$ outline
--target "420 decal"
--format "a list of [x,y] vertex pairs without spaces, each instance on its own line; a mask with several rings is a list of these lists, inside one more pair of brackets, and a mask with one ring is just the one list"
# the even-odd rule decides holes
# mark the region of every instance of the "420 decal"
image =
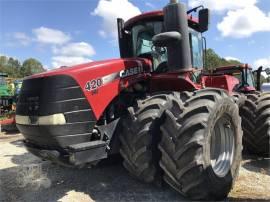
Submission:
[[120,71],[121,72],[116,72],[105,76],[101,78],[97,78],[86,82],[88,83],[85,84],[85,90],[88,91],[96,92],[98,88],[108,83],[120,78],[124,78],[138,74],[142,73],[144,69],[140,66],[135,66],[137,67],[134,67]]
[[103,85],[103,82],[101,78],[97,78],[99,79],[94,79],[90,81],[87,82],[85,86],[85,90],[88,91],[92,91],[97,89]]

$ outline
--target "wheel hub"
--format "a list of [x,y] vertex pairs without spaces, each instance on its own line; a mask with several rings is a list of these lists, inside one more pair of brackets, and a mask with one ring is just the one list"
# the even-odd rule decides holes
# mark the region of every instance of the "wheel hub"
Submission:
[[220,177],[224,177],[230,170],[233,161],[235,145],[235,129],[229,116],[227,115],[226,115],[217,120],[217,121],[214,127],[214,130],[211,137],[210,151],[211,163],[212,168],[215,174]]

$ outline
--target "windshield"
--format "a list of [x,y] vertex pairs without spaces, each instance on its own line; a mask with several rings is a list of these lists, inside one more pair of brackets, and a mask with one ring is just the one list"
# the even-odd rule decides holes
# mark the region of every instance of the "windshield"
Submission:
[[0,77],[0,85],[6,85],[6,82],[4,77]]
[[[154,71],[159,71],[158,69],[162,66],[166,65],[167,59],[167,52],[166,48],[153,47],[152,38],[157,34],[161,33],[163,30],[163,21],[153,21],[151,22],[142,22],[136,25],[131,29],[132,41],[132,48],[133,56],[138,57],[151,57],[153,60]],[[189,29],[189,33],[191,50],[192,64],[193,68],[203,68],[203,54],[202,37],[201,33],[197,32],[190,28]]]
[[152,51],[152,45],[153,47],[152,40],[153,36],[162,32],[162,28],[163,24],[161,21],[158,21],[154,22],[147,22],[137,25],[132,28],[132,32],[133,48],[133,54],[136,56],[143,55],[141,54],[151,53]]
[[[255,87],[255,84],[253,75],[251,70],[244,70],[237,72],[233,73],[233,76],[237,78],[239,81],[239,86],[241,86],[241,87],[245,85],[249,86],[250,87]],[[243,82],[246,80],[246,83]]]
[[131,31],[132,31],[133,51],[133,55],[135,56],[142,57],[150,57],[153,61],[153,67],[154,71],[158,71],[162,69],[161,67],[165,65],[166,67],[167,59],[167,52],[166,48],[163,48],[153,47],[152,38],[157,34],[161,33],[163,28],[163,22],[161,21],[155,21],[153,22],[145,22],[134,26]]

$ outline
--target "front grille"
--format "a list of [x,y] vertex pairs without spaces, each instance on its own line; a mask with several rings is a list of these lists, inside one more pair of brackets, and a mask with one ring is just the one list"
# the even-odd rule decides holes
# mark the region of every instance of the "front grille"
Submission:
[[58,75],[56,76],[44,77],[25,80],[23,83],[21,91],[18,99],[16,113],[17,115],[34,117],[39,116],[44,116],[62,113],[64,114],[66,121],[65,125],[44,126],[32,125],[22,125],[18,124],[19,129],[28,141],[32,142],[39,145],[46,145],[66,147],[71,144],[79,143],[90,140],[92,131],[96,122],[94,115],[91,108],[80,87],[72,77],[64,75]]
[[11,106],[12,104],[12,97],[7,97],[4,96],[0,97],[0,106],[3,107]]

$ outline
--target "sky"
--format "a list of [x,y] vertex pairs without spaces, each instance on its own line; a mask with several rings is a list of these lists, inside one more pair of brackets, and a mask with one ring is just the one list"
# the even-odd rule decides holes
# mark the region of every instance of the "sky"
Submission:
[[[59,66],[76,64],[93,61],[115,58],[119,58],[119,52],[117,42],[117,35],[116,20],[118,16],[125,20],[144,12],[162,9],[170,0],[0,0],[0,54],[19,59],[21,62],[26,59],[32,57],[37,59],[48,69],[59,67]],[[261,65],[270,67],[270,0],[180,0],[190,8],[200,5],[203,5],[211,10],[211,22],[209,31],[203,34],[207,39],[207,47],[215,50],[220,56],[230,59],[236,59],[244,63],[249,63],[255,68]]]

